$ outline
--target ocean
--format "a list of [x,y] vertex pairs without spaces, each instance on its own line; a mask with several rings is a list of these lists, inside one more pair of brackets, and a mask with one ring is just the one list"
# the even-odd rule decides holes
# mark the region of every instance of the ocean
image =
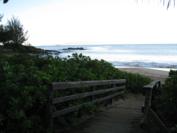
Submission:
[[[62,53],[57,56],[64,57],[68,57],[68,55],[72,55],[74,53],[81,53],[86,56],[90,56],[92,59],[96,59],[100,60],[103,59],[113,64],[113,66],[118,67],[116,68],[138,67],[149,68],[163,70],[177,69],[177,44],[132,44],[130,45],[126,44],[122,44],[120,45],[62,45],[38,46],[41,48],[49,50],[56,50],[61,52]],[[86,50],[62,50],[69,47],[76,48],[81,47],[85,49]]]

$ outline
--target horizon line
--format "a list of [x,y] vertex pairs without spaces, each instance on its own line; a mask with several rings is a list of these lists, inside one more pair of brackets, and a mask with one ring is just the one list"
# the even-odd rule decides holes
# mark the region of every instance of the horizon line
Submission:
[[82,43],[84,44],[69,43],[71,44],[67,43],[69,44],[46,44],[40,45],[42,44],[38,45],[31,45],[34,46],[58,46],[63,45],[61,46],[65,45],[68,46],[81,45],[81,46],[84,45],[177,45],[177,43],[119,43],[105,44],[107,43],[103,44],[99,43],[100,44],[89,43],[91,44],[87,43],[89,44]]

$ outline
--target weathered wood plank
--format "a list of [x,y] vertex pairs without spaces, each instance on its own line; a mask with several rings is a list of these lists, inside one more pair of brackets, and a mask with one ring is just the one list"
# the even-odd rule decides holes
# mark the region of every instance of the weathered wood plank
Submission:
[[146,89],[153,89],[156,85],[158,88],[158,84],[159,86],[161,82],[157,80],[158,81],[154,81],[149,84],[144,86],[143,88]]
[[145,100],[144,105],[145,109],[144,113],[145,113],[144,117],[141,123],[142,125],[147,124],[147,122],[149,115],[148,117],[149,111],[151,108],[152,96],[153,90],[157,83],[158,84],[160,85],[160,81],[154,81],[149,84],[143,87],[143,88],[145,92]]
[[81,93],[67,96],[55,98],[53,100],[53,104],[63,103],[64,102],[72,100],[79,99],[91,96],[93,96],[101,94],[106,94],[104,93],[112,92],[125,89],[125,86],[120,86],[122,87],[115,87],[107,89],[102,90],[98,90],[89,92]]
[[52,116],[53,118],[59,116],[67,114],[78,110],[84,106],[87,105],[97,103],[103,102],[104,101],[110,99],[119,95],[121,95],[125,92],[123,91],[119,92],[117,92],[111,95],[101,98],[94,100],[95,101],[85,103],[78,105],[66,108],[65,109],[54,112]]
[[69,82],[55,82],[52,84],[53,88],[53,90],[62,90],[71,88],[75,88],[88,87],[95,86],[104,85],[119,84],[125,84],[126,82],[126,80],[124,79],[121,79],[117,80],[101,80],[89,81],[85,81]]

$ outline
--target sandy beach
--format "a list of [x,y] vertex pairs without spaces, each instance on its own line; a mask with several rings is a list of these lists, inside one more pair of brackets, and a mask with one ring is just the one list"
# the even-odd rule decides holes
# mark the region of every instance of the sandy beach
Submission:
[[143,68],[119,68],[120,70],[132,73],[136,73],[144,75],[149,77],[154,80],[158,80],[165,81],[165,80],[168,76],[168,73],[170,72],[166,71],[158,70]]

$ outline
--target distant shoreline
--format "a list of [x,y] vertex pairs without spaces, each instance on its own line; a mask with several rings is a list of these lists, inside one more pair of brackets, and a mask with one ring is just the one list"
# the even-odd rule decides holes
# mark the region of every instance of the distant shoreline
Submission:
[[168,76],[169,72],[167,71],[158,70],[145,68],[117,68],[120,70],[132,73],[136,73],[144,75],[149,77],[153,80],[160,80],[164,82],[167,77],[168,79]]
[[[102,59],[106,61],[111,63],[113,66],[118,67],[134,67],[151,68],[168,69],[177,69],[177,52],[176,54],[177,45],[157,44],[159,45],[151,44],[146,44],[138,45],[134,44],[130,45],[122,45],[118,44],[120,45],[82,45],[84,46],[78,45],[58,45],[42,46],[38,48],[40,48],[48,50],[56,50],[61,52],[59,57],[65,57],[63,58],[70,56],[74,53],[82,54],[83,55],[88,56],[92,59],[96,59],[100,60]],[[159,49],[161,50],[156,50]]]

